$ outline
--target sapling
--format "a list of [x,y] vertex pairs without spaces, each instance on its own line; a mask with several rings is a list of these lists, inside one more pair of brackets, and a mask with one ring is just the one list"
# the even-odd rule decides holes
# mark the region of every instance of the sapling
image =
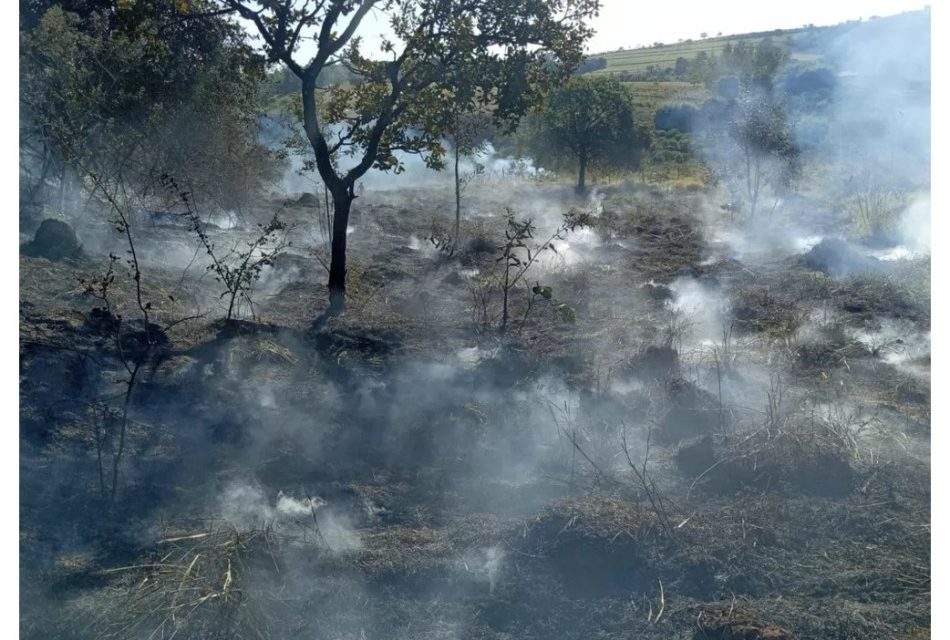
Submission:
[[[499,332],[504,333],[507,329],[509,318],[509,299],[512,291],[536,263],[538,258],[546,251],[558,252],[553,242],[557,240],[566,240],[567,234],[579,228],[590,225],[592,216],[588,213],[573,209],[565,214],[561,224],[552,235],[542,242],[528,245],[533,240],[536,229],[531,219],[517,220],[512,209],[506,208],[506,220],[505,243],[498,248],[501,254],[495,261],[502,263],[504,271],[500,283],[503,308]],[[551,288],[537,285],[537,291],[531,290],[534,294],[549,298],[552,292]]]
[[207,268],[226,289],[219,296],[228,303],[225,319],[229,323],[238,312],[240,303],[245,302],[254,316],[252,293],[255,283],[260,279],[264,267],[272,266],[277,256],[290,245],[285,233],[289,226],[280,219],[280,211],[276,212],[267,223],[259,223],[257,237],[245,243],[246,248],[240,249],[235,247],[225,253],[218,251],[203,222],[189,193],[182,190],[171,176],[163,175],[163,182],[167,189],[171,189],[185,206],[192,230],[197,236],[211,261]]
[[[127,376],[122,382],[125,386],[117,444],[113,448],[111,499],[115,501],[119,482],[119,471],[125,450],[130,411],[132,404],[134,391],[143,365],[151,361],[162,341],[164,330],[152,324],[150,314],[152,303],[146,300],[142,286],[142,271],[135,243],[123,188],[120,183],[114,190],[109,189],[106,182],[99,174],[89,171],[87,175],[97,189],[101,191],[111,206],[114,227],[124,238],[128,248],[126,262],[134,287],[136,305],[141,316],[143,331],[139,335],[126,331],[122,315],[116,313],[115,306],[110,300],[110,289],[115,281],[115,268],[120,259],[114,254],[110,254],[108,268],[104,275],[90,280],[79,279],[85,293],[99,299],[103,306],[93,309],[93,316],[110,335]],[[101,430],[97,428],[97,456],[101,464]],[[105,493],[104,483],[100,482],[100,490]]]

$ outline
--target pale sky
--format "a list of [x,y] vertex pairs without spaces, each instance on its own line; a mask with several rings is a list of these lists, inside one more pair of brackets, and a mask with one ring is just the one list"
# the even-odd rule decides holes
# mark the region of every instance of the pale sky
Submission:
[[[642,2],[631,0],[601,0],[601,13],[591,22],[596,32],[586,47],[590,54],[651,44],[655,42],[674,43],[681,39],[698,39],[704,31],[711,37],[720,32],[727,35],[767,30],[797,28],[806,24],[829,25],[860,18],[866,19],[874,15],[885,16],[923,8],[929,3],[921,0],[784,0],[780,2],[750,2],[746,0],[717,0],[713,2],[664,1]],[[363,54],[378,55],[381,34],[391,34],[387,17],[382,11],[374,10],[363,21],[357,33],[363,38]],[[297,59],[304,61],[315,53],[313,44],[303,43]],[[248,23],[249,32],[255,33],[254,28]]]
[[717,0],[713,2],[636,2],[629,0],[602,0],[600,14],[593,22],[596,34],[589,43],[588,51],[592,53],[615,50],[621,47],[630,48],[655,42],[674,43],[681,39],[698,39],[703,31],[712,37],[721,32],[726,35],[783,28],[796,28],[805,24],[828,25],[860,18],[866,19],[874,15],[884,16],[923,8],[928,2],[917,0],[785,0],[779,2],[753,2],[738,0]]

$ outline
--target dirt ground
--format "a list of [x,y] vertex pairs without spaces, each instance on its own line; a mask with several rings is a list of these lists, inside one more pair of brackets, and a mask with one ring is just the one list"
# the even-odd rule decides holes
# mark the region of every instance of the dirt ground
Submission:
[[[277,194],[212,233],[220,243],[245,241],[277,208],[293,226],[290,249],[265,270],[240,321],[223,323],[218,284],[205,269],[188,228],[175,224],[136,227],[154,330],[137,323],[132,281],[120,270],[110,294],[127,336],[118,342],[81,283],[104,273],[114,239],[105,224],[78,226],[83,254],[60,262],[20,255],[21,631],[23,638],[395,638],[470,639],[631,638],[805,639],[928,638],[930,622],[930,257],[881,262],[881,269],[842,276],[821,272],[802,249],[776,242],[758,256],[736,248],[757,226],[727,222],[711,191],[634,184],[601,187],[579,199],[564,186],[519,184],[474,185],[467,199],[460,248],[449,256],[429,239],[452,228],[453,194],[439,188],[368,192],[353,205],[346,315],[315,323],[326,308],[325,234],[319,210],[295,204],[297,194]],[[499,248],[504,242],[506,205],[537,224],[533,243],[544,243],[571,207],[593,213],[593,225],[554,241],[511,292],[509,326],[500,334]],[[143,333],[159,341],[143,357],[119,443],[128,372]]]

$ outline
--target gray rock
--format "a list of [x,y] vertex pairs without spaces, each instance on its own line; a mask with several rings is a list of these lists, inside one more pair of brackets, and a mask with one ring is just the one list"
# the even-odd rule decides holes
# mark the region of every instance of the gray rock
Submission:
[[82,252],[82,246],[73,228],[66,222],[50,218],[44,220],[36,232],[32,241],[23,246],[22,251],[26,256],[42,257],[55,261],[78,258]]
[[863,254],[848,242],[839,238],[825,238],[802,257],[802,263],[809,268],[836,277],[845,277],[855,274],[881,272],[884,267],[881,261]]
[[303,207],[317,207],[320,203],[319,199],[314,194],[309,192],[305,192],[296,200],[295,205]]

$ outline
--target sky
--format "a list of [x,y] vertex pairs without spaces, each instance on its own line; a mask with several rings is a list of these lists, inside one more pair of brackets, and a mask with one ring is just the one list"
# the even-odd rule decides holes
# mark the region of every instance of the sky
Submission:
[[928,3],[917,0],[799,0],[776,2],[750,2],[746,0],[718,0],[714,2],[660,2],[642,3],[629,0],[602,0],[602,10],[592,24],[597,33],[589,42],[588,51],[594,53],[616,50],[621,47],[631,48],[656,42],[674,43],[681,39],[698,39],[704,31],[711,37],[721,32],[726,35],[783,28],[796,28],[806,24],[829,25],[860,18],[866,19],[875,15],[884,16],[923,8]]
[[[601,0],[601,12],[590,22],[596,32],[587,44],[587,53],[598,53],[662,42],[668,44],[687,39],[699,39],[704,32],[711,37],[718,34],[729,35],[760,31],[801,27],[806,24],[831,25],[850,20],[890,15],[924,8],[929,3],[921,0],[797,0],[767,3],[744,0],[718,0],[714,2],[661,2],[644,3],[627,0]],[[363,52],[370,55],[379,50],[380,34],[391,34],[387,17],[383,12],[374,10],[363,21],[357,33],[363,38]],[[298,58],[303,61],[315,54],[315,46],[305,42],[301,47]],[[253,27],[247,22],[248,30],[254,33]]]

